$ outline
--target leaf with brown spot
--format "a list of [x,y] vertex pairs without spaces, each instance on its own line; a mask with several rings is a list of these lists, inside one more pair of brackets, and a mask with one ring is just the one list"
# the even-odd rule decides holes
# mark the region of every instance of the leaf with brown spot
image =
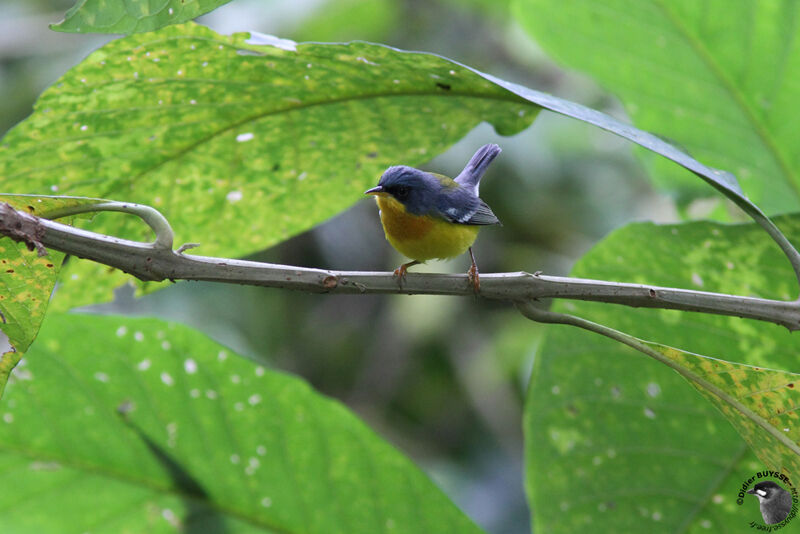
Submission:
[[[706,398],[671,368],[599,335],[566,327],[548,327],[546,343],[536,349],[536,361],[528,393],[525,419],[528,492],[531,499],[536,530],[555,534],[580,531],[586,516],[609,531],[688,532],[737,532],[742,524],[742,508],[729,505],[745,478],[768,466],[788,469],[800,480],[794,451],[800,439],[790,409],[800,387],[800,336],[774,324],[731,317],[655,309],[635,309],[601,303],[557,301],[553,310],[575,315],[635,336],[684,350],[670,356],[740,403],[753,414],[746,416],[727,400]],[[755,224],[728,225],[704,221],[672,225],[636,223],[615,231],[578,261],[570,276],[697,289],[692,275],[700,274],[706,291],[788,300],[797,296],[797,282],[784,255]],[[774,221],[794,243],[800,242],[800,215],[780,216]],[[775,405],[768,396],[746,393],[776,387],[782,406]],[[618,503],[614,512],[597,508],[612,495]],[[580,409],[580,415],[566,423],[568,402]],[[722,358],[725,362],[702,357],[697,354]]]
[[[9,375],[35,338],[43,319],[65,254],[55,251],[49,251],[47,256],[41,258],[36,250],[30,250],[25,243],[13,241],[10,237],[0,237],[0,262],[8,268],[0,272],[0,329],[8,339],[7,346],[0,349],[4,351],[0,356],[0,398]],[[0,195],[0,203],[7,203],[16,209],[32,212],[39,216],[45,217],[62,209],[74,206],[96,203],[97,199],[64,197],[53,197],[22,195]]]
[[760,368],[698,355],[656,343],[642,342],[648,347],[658,352],[674,364],[673,368],[683,376],[727,418],[756,454],[769,468],[786,473],[792,481],[800,481],[800,413],[800,391],[794,390],[794,381],[800,379],[800,374],[779,370]]

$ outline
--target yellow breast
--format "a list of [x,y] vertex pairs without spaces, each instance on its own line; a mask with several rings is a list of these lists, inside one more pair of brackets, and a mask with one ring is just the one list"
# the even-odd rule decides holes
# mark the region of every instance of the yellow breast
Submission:
[[382,196],[375,197],[380,211],[381,222],[387,239],[394,248],[412,260],[422,261],[455,257],[463,253],[474,243],[479,230],[479,226],[474,226],[454,224],[441,219],[428,216],[418,216],[408,213],[402,203],[389,196]]

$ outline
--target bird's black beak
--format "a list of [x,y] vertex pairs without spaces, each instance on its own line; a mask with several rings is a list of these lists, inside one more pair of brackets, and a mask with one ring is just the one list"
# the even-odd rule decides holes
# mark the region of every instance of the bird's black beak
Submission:
[[378,185],[378,186],[372,188],[365,191],[364,194],[367,195],[379,195],[385,192],[382,186]]
[[751,494],[755,494],[755,489],[752,488],[748,490],[747,489],[746,493]]

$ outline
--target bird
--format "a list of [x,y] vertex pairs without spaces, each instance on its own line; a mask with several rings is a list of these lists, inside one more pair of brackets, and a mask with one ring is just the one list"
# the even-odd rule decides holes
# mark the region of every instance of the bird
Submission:
[[409,267],[434,259],[449,259],[469,251],[471,263],[468,273],[469,279],[476,293],[480,290],[479,273],[472,248],[481,226],[501,224],[491,209],[479,196],[479,183],[488,167],[502,150],[497,144],[487,144],[478,149],[455,179],[403,165],[389,167],[382,175],[377,186],[365,191],[365,195],[375,195],[386,239],[396,250],[413,261],[403,264],[393,272],[401,285]]
[[763,481],[754,485],[747,493],[755,495],[758,499],[760,504],[760,510],[765,523],[769,525],[779,523],[785,519],[790,513],[793,503],[791,495],[789,492],[773,481]]

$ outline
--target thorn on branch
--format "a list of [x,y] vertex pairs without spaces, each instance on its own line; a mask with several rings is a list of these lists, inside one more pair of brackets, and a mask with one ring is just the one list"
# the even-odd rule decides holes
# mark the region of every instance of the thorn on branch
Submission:
[[37,250],[37,254],[41,257],[47,255],[47,251],[41,242],[45,232],[44,228],[39,222],[37,218],[24,212],[15,210],[9,203],[2,203],[0,206],[0,234],[4,235],[16,241],[25,243],[29,251]]
[[200,243],[185,243],[178,248],[176,252],[178,254],[183,254],[183,252],[190,249],[195,248],[200,246]]

